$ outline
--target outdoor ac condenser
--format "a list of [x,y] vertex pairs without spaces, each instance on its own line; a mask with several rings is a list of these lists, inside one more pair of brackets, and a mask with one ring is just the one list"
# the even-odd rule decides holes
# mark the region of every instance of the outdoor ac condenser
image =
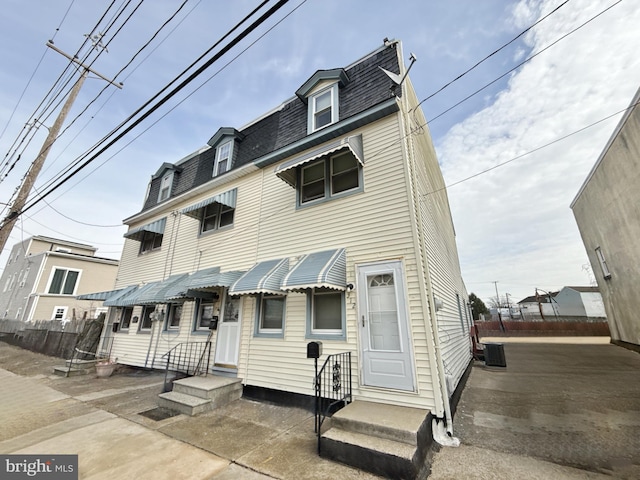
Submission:
[[485,362],[486,366],[506,367],[506,360],[504,352],[504,345],[501,343],[484,343],[484,348]]

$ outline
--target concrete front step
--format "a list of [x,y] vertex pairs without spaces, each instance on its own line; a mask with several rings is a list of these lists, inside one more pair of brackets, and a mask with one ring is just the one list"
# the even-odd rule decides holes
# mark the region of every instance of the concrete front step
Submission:
[[418,447],[418,435],[429,413],[430,410],[375,403],[364,401],[355,401],[337,412],[330,418],[332,426],[344,430],[405,443]]
[[399,479],[416,479],[418,469],[412,461],[417,448],[406,443],[348,431],[333,427],[322,436],[321,456],[388,478]]
[[192,416],[203,412],[211,410],[211,400],[196,397],[186,394],[173,391],[159,394],[158,405],[162,407],[177,411],[183,414]]
[[95,373],[95,366],[92,366],[85,368],[72,367],[70,370],[68,366],[58,366],[54,367],[53,372],[56,375],[66,377],[84,375]]
[[237,378],[220,377],[214,375],[182,378],[173,382],[173,391],[159,394],[159,406],[171,409],[191,416],[218,408],[240,398],[242,394],[242,380]]
[[81,360],[75,359],[72,361],[71,359],[67,359],[65,363],[67,367],[72,363],[73,363],[72,367],[83,368],[89,368],[94,367],[97,362],[97,360],[96,359],[86,360]]
[[389,405],[363,401],[355,401],[334,414],[331,419],[331,427],[321,437],[321,456],[365,470],[388,478],[411,479],[424,475],[426,459],[430,453],[432,442],[430,410]]

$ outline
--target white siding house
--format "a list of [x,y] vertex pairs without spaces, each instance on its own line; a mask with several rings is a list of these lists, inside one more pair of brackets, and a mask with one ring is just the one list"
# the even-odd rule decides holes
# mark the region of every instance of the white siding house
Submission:
[[381,68],[401,75],[405,73],[400,42],[389,42],[345,68],[318,71],[305,81],[292,99],[240,130],[221,127],[204,148],[172,165],[164,163],[154,175],[142,210],[124,220],[128,227],[116,288],[104,304],[112,306],[105,335],[112,338],[111,355],[124,364],[162,369],[164,354],[181,343],[208,339],[210,320],[218,321],[212,336],[212,372],[240,377],[245,387],[306,396],[313,395],[314,364],[305,357],[308,341],[322,341],[324,355],[351,351],[354,398],[431,409],[435,416],[450,419],[450,397],[471,362],[469,300],[460,272],[454,228],[441,172],[425,121],[409,78],[397,86]]

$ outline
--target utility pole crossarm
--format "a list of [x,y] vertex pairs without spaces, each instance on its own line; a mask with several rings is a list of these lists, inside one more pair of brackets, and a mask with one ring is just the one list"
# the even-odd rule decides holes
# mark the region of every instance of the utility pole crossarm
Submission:
[[123,88],[123,84],[121,82],[117,83],[115,81],[111,80],[87,66],[81,63],[77,58],[72,56],[61,50],[55,46],[52,40],[49,40],[46,45],[48,47],[59,53],[80,66],[86,71],[90,72],[114,86],[121,89]]
[[59,133],[68,113],[77,97],[84,82],[90,72],[96,75],[119,88],[122,88],[122,84],[117,84],[79,62],[77,59],[65,53],[53,46],[53,42],[49,41],[46,45],[78,65],[83,69],[82,73],[71,90],[55,121],[50,129],[37,157],[32,163],[12,204],[7,215],[0,224],[0,253],[3,250],[15,223],[21,214],[29,195],[42,168],[49,152]]

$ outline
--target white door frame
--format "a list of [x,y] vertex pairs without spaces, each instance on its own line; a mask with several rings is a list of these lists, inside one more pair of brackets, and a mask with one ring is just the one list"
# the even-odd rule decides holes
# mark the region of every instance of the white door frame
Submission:
[[[241,323],[243,300],[242,296],[230,299],[225,291],[224,296],[223,308],[221,312],[217,328],[216,343],[214,354],[214,368],[231,369],[237,369],[239,357],[240,341],[242,330]],[[225,312],[231,299],[238,302],[237,322],[225,322]],[[232,333],[236,337],[231,337]]]
[[[415,365],[408,309],[408,301],[403,262],[399,260],[387,260],[379,262],[356,265],[356,271],[358,312],[359,352],[361,363],[361,385],[409,391],[416,391]],[[393,275],[393,290],[395,297],[396,317],[397,321],[395,327],[392,320],[386,328],[397,332],[398,336],[386,350],[382,347],[377,348],[372,345],[369,285],[368,279],[385,274]],[[392,300],[387,294],[386,301]]]

